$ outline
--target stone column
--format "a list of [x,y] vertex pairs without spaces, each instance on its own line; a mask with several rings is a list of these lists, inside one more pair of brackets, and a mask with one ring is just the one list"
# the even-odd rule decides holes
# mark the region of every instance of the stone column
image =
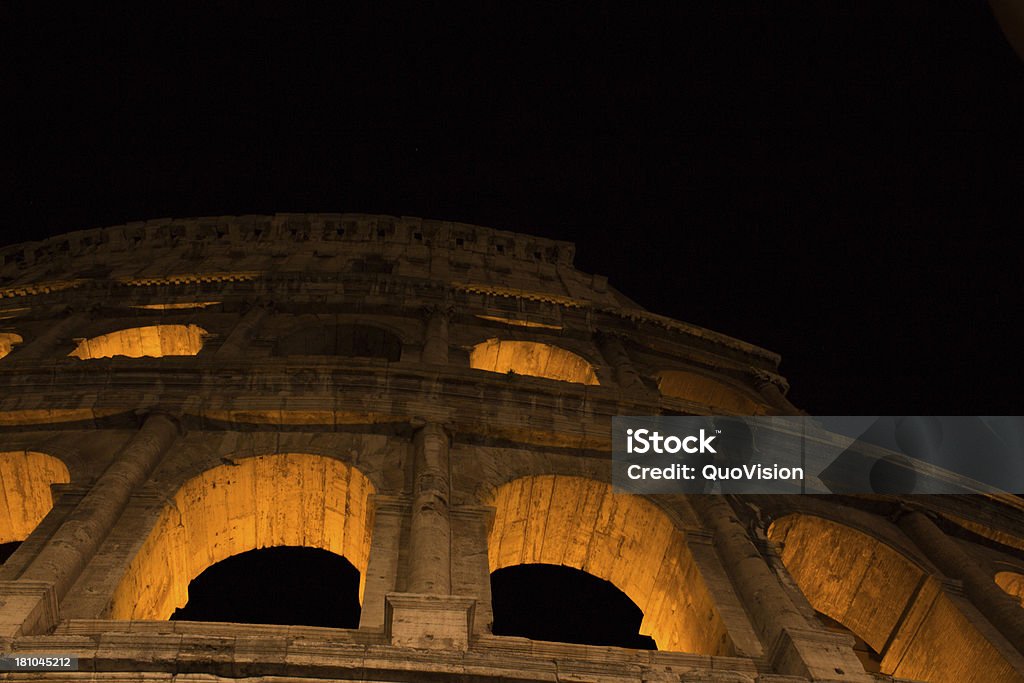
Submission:
[[[123,512],[133,491],[147,480],[150,474],[177,437],[179,428],[175,420],[161,413],[152,413],[84,497],[72,514],[60,526],[17,580],[8,583],[32,589],[39,600],[14,605],[20,613],[8,611],[3,622],[0,638],[52,627],[57,619],[56,610],[50,606],[40,612],[39,605],[43,603],[54,606],[62,599]],[[10,585],[0,583],[0,602],[4,601]]]
[[412,511],[410,539],[410,566],[408,589],[409,593],[444,595],[449,595],[451,591],[451,531],[449,509],[450,488],[449,473],[449,438],[443,427],[437,423],[428,423],[418,430],[414,438],[414,497]]
[[1000,589],[991,576],[974,561],[955,540],[946,535],[928,516],[918,511],[910,510],[901,515],[898,520],[898,525],[945,575],[962,582],[965,594],[978,609],[1007,639],[1020,652],[1024,655],[1024,611],[1016,601]]
[[606,362],[615,369],[616,380],[622,389],[629,391],[645,389],[639,373],[633,365],[631,360],[620,339],[614,336],[606,334],[600,334],[597,339],[600,350]]
[[737,589],[764,646],[769,661],[778,673],[810,677],[815,680],[870,682],[852,648],[853,640],[848,635],[834,634],[813,627],[805,620],[759,552],[732,508],[721,495],[700,495],[692,497],[692,504],[713,536],[715,546]]
[[83,313],[75,313],[66,308],[61,314],[65,317],[54,320],[51,325],[43,334],[27,339],[11,353],[10,360],[41,360],[51,356],[55,361],[58,357],[56,355],[59,345],[70,339],[76,330],[81,329],[89,317]]
[[215,353],[215,357],[220,360],[239,358],[243,356],[254,333],[266,315],[270,306],[266,304],[258,304],[248,310]]
[[451,310],[446,306],[434,306],[427,309],[427,319],[423,350],[421,356],[422,362],[430,364],[447,364],[449,359],[448,322]]
[[406,593],[388,593],[385,602],[385,633],[391,644],[396,646],[448,650],[467,650],[474,630],[475,598],[451,595],[452,583],[451,550],[452,534],[450,504],[449,436],[440,424],[427,422],[414,435],[413,488]]

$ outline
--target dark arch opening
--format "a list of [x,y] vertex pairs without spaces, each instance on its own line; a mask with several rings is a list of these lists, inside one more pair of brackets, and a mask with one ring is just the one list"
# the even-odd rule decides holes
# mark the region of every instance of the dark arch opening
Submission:
[[0,565],[4,564],[8,559],[17,549],[21,544],[20,540],[0,544]]
[[354,325],[315,325],[303,327],[281,338],[277,343],[276,350],[277,355],[285,356],[294,355],[333,355],[347,357],[357,357],[380,358],[393,362],[400,361],[402,344],[400,338],[392,332],[373,326],[353,324]]
[[571,567],[542,564],[513,565],[491,573],[492,602],[494,617],[493,631],[495,635],[518,636],[538,640],[653,650],[657,649],[653,638],[638,633],[644,613],[625,594],[610,582]]
[[359,601],[359,572],[346,558],[324,550],[302,547],[273,547],[241,553],[214,564],[189,583],[189,602],[173,614],[170,620],[210,621],[347,628],[357,628],[361,611]]

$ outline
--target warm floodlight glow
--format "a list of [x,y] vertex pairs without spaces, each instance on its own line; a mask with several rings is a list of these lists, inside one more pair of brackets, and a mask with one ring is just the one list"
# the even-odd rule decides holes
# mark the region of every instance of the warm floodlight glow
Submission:
[[1024,574],[1008,571],[1004,571],[996,574],[994,579],[997,584],[1002,590],[1019,601],[1023,609],[1024,607]]
[[495,494],[496,515],[488,543],[490,571],[521,564],[549,564],[573,567],[610,582],[625,594],[645,613],[639,633],[653,637],[659,649],[713,655],[733,655],[732,644],[715,604],[685,542],[684,536],[661,510],[641,496],[613,493],[610,484],[571,476],[543,475],[514,480],[500,487]]
[[0,320],[6,320],[15,318],[25,312],[31,309],[27,307],[21,307],[19,308],[11,308],[0,310]]
[[506,324],[511,326],[557,330],[561,330],[562,326],[558,325],[502,316],[477,314],[476,317],[484,320]]
[[69,356],[85,359],[107,358],[121,356],[133,358],[175,356],[193,356],[199,353],[203,345],[203,337],[208,334],[203,328],[193,325],[154,325],[121,330],[89,339],[81,340],[76,348]]
[[53,501],[50,486],[56,483],[67,483],[71,480],[67,467],[57,458],[41,453],[29,451],[0,452],[0,543],[25,540],[53,506]]
[[148,310],[180,310],[199,309],[217,305],[222,302],[216,301],[209,302],[196,302],[174,303],[161,303],[141,305],[132,306],[132,308]]
[[113,596],[112,619],[166,620],[188,601],[188,583],[210,566],[248,550],[277,546],[301,546],[322,549],[345,557],[360,573],[360,600],[365,579],[370,544],[367,513],[368,496],[375,491],[370,481],[358,470],[332,458],[306,454],[279,454],[238,459],[234,465],[217,466],[187,481],[161,513],[155,525],[128,568]]
[[583,358],[576,354],[561,348],[544,343],[537,342],[491,339],[474,346],[470,355],[470,367],[500,373],[512,373],[590,385],[599,385],[593,366]]
[[740,389],[695,372],[680,370],[666,370],[658,373],[658,386],[661,393],[666,396],[679,398],[710,407],[717,412],[742,415],[755,415],[764,414],[766,408],[743,393]]
[[782,561],[813,608],[840,623],[862,639],[881,656],[881,673],[897,677],[925,681],[955,680],[964,683],[982,683],[1019,680],[1014,668],[965,615],[934,578],[900,551],[876,538],[846,525],[819,517],[802,514],[792,514],[775,521],[768,529],[768,537],[783,544]]
[[10,353],[15,345],[22,343],[23,340],[21,336],[13,333],[4,333],[0,332],[0,358],[4,357]]

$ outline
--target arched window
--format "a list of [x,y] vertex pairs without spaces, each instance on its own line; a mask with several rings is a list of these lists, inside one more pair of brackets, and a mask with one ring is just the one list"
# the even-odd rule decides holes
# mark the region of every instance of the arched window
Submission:
[[954,680],[969,683],[1019,680],[1013,667],[961,611],[942,589],[940,583],[900,551],[876,538],[846,525],[815,516],[796,513],[777,519],[768,529],[768,537],[783,544],[782,561],[814,609],[839,623],[865,642],[869,649],[880,656],[879,667],[882,674],[927,682]]
[[57,483],[69,483],[70,477],[67,467],[57,458],[42,453],[30,451],[0,452],[0,545],[5,549],[0,551],[4,555],[0,562],[13,552],[19,543],[27,538],[54,505],[50,485]]
[[1005,592],[1019,601],[1023,609],[1024,607],[1024,574],[1010,571],[1004,571],[996,574],[994,579],[998,586]]
[[399,337],[391,332],[375,326],[355,324],[342,324],[338,325],[317,325],[305,326],[288,334],[279,340],[276,347],[276,353],[281,356],[300,355],[327,355],[332,356],[378,358],[393,362],[399,361],[401,357],[402,343]]
[[193,325],[153,325],[120,330],[92,338],[79,341],[77,348],[68,355],[82,359],[93,359],[123,356],[131,358],[177,356],[193,356],[199,353],[203,345],[203,337],[208,334],[203,328]]
[[23,341],[22,337],[14,333],[0,332],[0,359],[1,359],[8,355],[12,350],[14,346],[19,344]]
[[682,370],[663,370],[657,375],[659,392],[665,396],[679,398],[712,408],[716,414],[721,413],[740,415],[759,415],[765,413],[765,407],[746,395],[741,389],[699,373]]
[[492,607],[494,616],[493,634],[524,637],[539,640],[640,649],[656,649],[653,638],[639,634],[644,613],[629,597],[610,582],[574,568],[547,564],[522,564],[498,569],[491,576]]
[[[498,488],[493,503],[496,513],[488,544],[491,573],[511,566],[545,564],[572,568],[611,583],[643,612],[638,634],[653,637],[658,649],[713,655],[733,655],[734,645],[680,531],[658,507],[640,496],[613,493],[610,484],[571,476],[543,475],[516,479]],[[502,595],[494,598],[501,604]]]
[[470,355],[470,367],[498,373],[508,373],[538,377],[590,385],[599,385],[593,366],[587,360],[574,353],[549,344],[536,342],[501,340],[494,338],[473,346]]
[[342,556],[317,548],[278,546],[246,551],[223,560],[209,567],[188,584],[188,604],[172,613],[171,620],[316,626],[334,628],[358,628],[361,611],[359,597],[360,572]]
[[335,459],[311,454],[277,454],[240,459],[211,469],[185,482],[162,512],[155,525],[128,568],[113,596],[112,618],[119,619],[165,620],[189,602],[189,583],[214,564],[254,549],[285,546],[321,549],[347,559],[360,574],[359,595],[361,599],[370,541],[367,525],[367,500],[375,488],[361,472]]

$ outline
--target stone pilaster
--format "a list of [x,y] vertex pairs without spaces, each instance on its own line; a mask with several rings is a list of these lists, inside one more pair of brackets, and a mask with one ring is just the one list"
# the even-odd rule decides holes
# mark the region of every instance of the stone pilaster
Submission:
[[812,627],[802,616],[759,552],[732,508],[722,496],[702,495],[693,497],[693,506],[714,538],[715,546],[740,594],[754,627],[763,643],[769,662],[778,673],[812,677],[813,680],[854,681],[866,683],[870,680],[852,649],[853,639],[842,634],[836,634]]
[[597,338],[598,346],[605,361],[614,369],[616,380],[620,388],[627,391],[636,391],[645,389],[639,373],[634,366],[627,351],[619,338],[608,334],[599,334]]
[[[50,587],[47,591],[38,592],[41,600],[50,594],[56,603],[62,599],[123,512],[133,491],[145,482],[157,464],[178,436],[179,430],[177,421],[161,413],[152,413],[84,497],[75,510],[59,527],[43,548],[14,583]],[[16,614],[8,608],[0,638],[15,636],[19,631],[26,634],[50,628],[55,624],[36,619],[33,615],[48,614],[57,619],[56,610],[39,611],[38,606],[31,606],[24,599],[14,606],[20,611]],[[11,624],[22,624],[16,631],[10,630]],[[5,593],[0,592],[0,601],[6,601]]]
[[26,338],[24,342],[13,350],[10,359],[19,361],[51,359],[55,360],[65,354],[57,355],[60,345],[70,340],[75,332],[83,327],[89,318],[85,313],[76,313],[67,308],[62,313],[58,314],[64,316],[56,318],[45,332],[32,338]]
[[432,306],[427,311],[427,317],[423,348],[421,358],[424,363],[441,365],[449,362],[449,344],[448,323],[451,310],[446,306]]
[[403,527],[412,508],[408,496],[393,496],[377,494],[369,499],[373,510],[371,545],[363,589],[361,614],[359,628],[372,630],[383,629],[385,625],[385,596],[396,589]]
[[386,594],[385,632],[390,642],[395,646],[449,650],[467,650],[474,629],[475,597],[452,595],[452,535],[450,501],[450,442],[448,434],[442,425],[429,421],[417,430],[414,437],[413,478],[413,497],[410,524],[407,592]]
[[451,594],[451,544],[449,450],[449,436],[439,423],[427,423],[416,432],[414,439],[414,497],[412,511],[410,539],[410,562],[408,588],[409,593],[445,595]]
[[454,522],[452,541],[452,589],[455,594],[474,598],[476,602],[474,629],[475,633],[490,633],[493,622],[491,603],[490,568],[488,556],[488,539],[495,511],[494,507],[461,505],[452,509],[451,516]]
[[242,357],[253,335],[267,314],[270,307],[268,304],[258,304],[248,310],[215,353],[215,357],[221,360]]
[[962,581],[965,594],[977,608],[1020,652],[1024,655],[1024,612],[1016,601],[1000,589],[989,574],[984,571],[954,540],[948,536],[924,513],[914,510],[903,513],[898,520],[898,525],[946,576]]

